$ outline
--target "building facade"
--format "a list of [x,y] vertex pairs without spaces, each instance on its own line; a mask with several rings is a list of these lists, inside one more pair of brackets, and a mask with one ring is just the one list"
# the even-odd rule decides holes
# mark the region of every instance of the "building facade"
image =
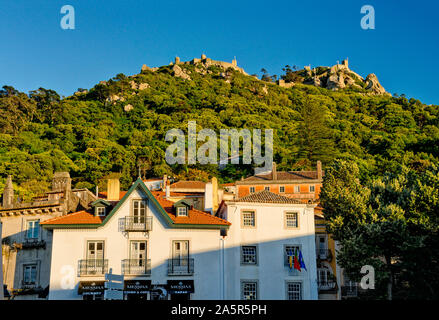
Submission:
[[44,229],[53,230],[53,240],[49,299],[103,299],[104,285],[104,275],[110,271],[114,274],[124,274],[124,299],[222,299],[221,292],[223,268],[220,262],[222,235],[231,223],[207,213],[197,210],[183,200],[175,202],[170,201],[162,191],[151,191],[139,178],[123,196],[121,200],[113,200],[121,194],[117,190],[113,196],[109,191],[107,199],[99,199],[92,204],[92,209],[49,220],[42,223]]
[[[246,299],[255,300],[262,299],[285,300],[318,300],[317,287],[316,256],[314,230],[314,210],[315,204],[309,204],[264,190],[238,199],[222,202],[217,215],[231,223],[225,242],[225,295],[226,299]],[[295,268],[294,257],[301,257],[303,263],[300,271]]]
[[0,210],[0,217],[3,225],[2,236],[2,250],[3,282],[12,296],[11,299],[46,299],[48,292],[50,273],[52,234],[50,231],[42,229],[40,225],[45,220],[64,215],[76,210],[87,207],[90,202],[96,199],[92,193],[86,189],[72,189],[70,175],[66,172],[59,172],[54,174],[52,182],[52,190],[39,197],[34,198],[31,203],[20,203],[15,198],[11,175],[8,177],[3,194],[2,208]]

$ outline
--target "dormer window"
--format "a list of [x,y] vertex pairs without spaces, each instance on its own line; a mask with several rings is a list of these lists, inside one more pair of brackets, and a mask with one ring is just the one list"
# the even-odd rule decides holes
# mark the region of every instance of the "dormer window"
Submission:
[[96,207],[96,216],[103,217],[105,216],[105,207]]
[[179,207],[177,207],[177,216],[188,216],[188,212],[187,207],[181,206]]

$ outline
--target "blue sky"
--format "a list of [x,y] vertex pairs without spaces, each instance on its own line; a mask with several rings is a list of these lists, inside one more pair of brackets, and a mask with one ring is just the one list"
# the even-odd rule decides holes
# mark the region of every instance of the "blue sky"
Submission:
[[[271,74],[279,75],[286,64],[294,65],[329,66],[349,56],[350,68],[365,77],[368,73],[375,73],[387,91],[416,98],[427,104],[439,104],[439,90],[437,82],[439,75],[438,53],[439,49],[439,2],[428,0],[409,1],[405,0],[260,1],[256,0],[187,1],[81,0],[0,0],[0,86],[7,84],[25,92],[42,87],[53,89],[63,95],[70,95],[78,88],[90,88],[101,80],[106,80],[121,72],[127,75],[138,73],[143,63],[153,67],[167,64],[177,56],[184,60],[189,60],[202,54],[217,60],[231,61],[235,55],[239,65],[252,75],[264,67]],[[376,30],[364,30],[359,26],[362,15],[359,11],[363,5],[374,5],[376,17]],[[75,8],[76,30],[64,30],[60,28],[61,7],[68,4]]]

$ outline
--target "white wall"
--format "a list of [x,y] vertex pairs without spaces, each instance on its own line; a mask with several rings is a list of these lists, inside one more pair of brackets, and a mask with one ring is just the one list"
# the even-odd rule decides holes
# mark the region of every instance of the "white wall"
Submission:
[[[300,281],[302,285],[302,297],[306,300],[318,300],[315,243],[314,220],[313,207],[299,204],[261,204],[236,202],[230,201],[226,208],[227,219],[232,223],[226,241],[225,273],[226,277],[226,299],[241,299],[241,280],[258,280],[258,299],[286,300],[286,281]],[[294,276],[284,264],[284,245],[300,245],[307,271],[298,272]],[[254,245],[258,245],[258,266],[248,265],[240,265],[241,245]],[[241,227],[241,210],[256,210],[256,228],[252,229]],[[284,211],[299,211],[299,229],[285,229],[284,224]]]
[[[184,280],[194,279],[195,292],[190,299],[220,299],[220,289],[220,230],[194,229],[178,229],[168,227],[159,212],[149,203],[148,214],[153,216],[153,228],[146,237],[142,232],[130,232],[128,237],[118,230],[118,224],[119,218],[130,215],[130,200],[134,198],[147,198],[143,191],[136,190],[105,225],[97,229],[55,229],[53,237],[52,260],[49,299],[83,299],[77,293],[79,281],[104,280],[103,277],[78,277],[78,261],[86,258],[86,240],[105,240],[105,259],[109,260],[108,268],[112,268],[114,274],[121,274],[121,260],[129,258],[129,240],[147,240],[147,258],[151,260],[152,271],[150,276],[143,279],[151,279],[153,284],[166,284],[167,280],[179,279]],[[171,258],[172,240],[190,240],[190,257],[194,259],[194,276],[167,276],[167,259]],[[63,289],[62,282],[69,278],[68,270],[74,271],[71,277],[74,285],[73,289]]]

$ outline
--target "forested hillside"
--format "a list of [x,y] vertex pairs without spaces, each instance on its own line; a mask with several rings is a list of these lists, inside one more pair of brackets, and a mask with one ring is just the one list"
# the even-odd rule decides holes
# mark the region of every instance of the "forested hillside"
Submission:
[[215,166],[168,166],[165,161],[165,150],[169,143],[165,141],[165,133],[172,128],[187,130],[187,121],[196,120],[198,129],[243,128],[274,129],[274,159],[279,170],[296,170],[314,168],[316,160],[322,160],[324,166],[339,158],[356,161],[362,179],[366,181],[387,171],[395,171],[403,164],[414,169],[426,167],[430,162],[439,163],[439,106],[428,106],[415,99],[409,100],[402,96],[371,95],[361,88],[348,88],[337,91],[301,84],[288,89],[235,71],[212,66],[202,71],[194,65],[185,65],[181,68],[191,79],[184,79],[177,76],[170,65],[153,71],[145,70],[140,74],[128,77],[121,74],[88,90],[82,89],[70,97],[61,97],[54,91],[42,88],[28,93],[22,93],[9,86],[4,86],[0,94],[0,191],[8,174],[12,174],[21,198],[25,200],[46,190],[54,171],[69,171],[73,179],[73,186],[92,188],[109,172],[120,172],[122,185],[125,189],[138,174],[139,163],[147,176],[159,176],[165,173],[183,178],[202,179],[215,175],[223,182],[228,182],[253,173],[252,167],[247,165],[235,166],[230,165],[221,171]]

